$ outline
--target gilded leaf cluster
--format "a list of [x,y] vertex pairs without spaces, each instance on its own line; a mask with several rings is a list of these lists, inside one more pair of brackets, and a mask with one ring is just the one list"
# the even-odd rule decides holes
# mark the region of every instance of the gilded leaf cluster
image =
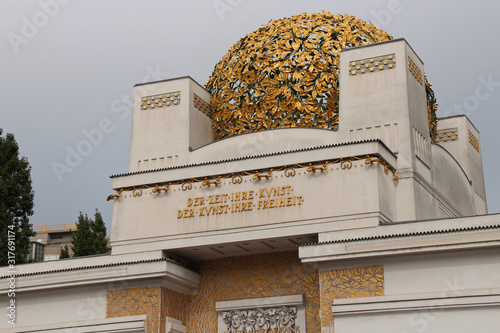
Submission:
[[357,267],[326,271],[321,272],[319,277],[321,298],[320,302],[321,310],[320,314],[322,327],[334,327],[334,322],[333,315],[331,310],[334,299],[379,296],[384,295],[384,271],[382,265],[372,265],[374,266]]
[[436,112],[438,108],[438,104],[433,90],[431,87],[433,85],[428,82],[427,78],[425,78],[426,92],[427,102],[428,118],[430,134],[431,138],[434,140],[436,139],[438,118],[437,117]]
[[338,79],[340,51],[345,48],[359,46],[391,39],[390,35],[383,31],[376,29],[372,24],[348,15],[335,15],[324,12],[319,14],[304,14],[273,21],[244,37],[234,45],[216,66],[206,85],[212,96],[211,103],[214,110],[214,136],[215,140],[238,134],[266,129],[292,127],[315,127],[335,130],[338,125]]
[[[360,46],[392,39],[391,35],[377,28],[372,24],[348,15],[336,15],[324,12],[315,14],[303,14],[273,21],[240,39],[228,52],[215,67],[206,85],[211,95],[212,117],[214,121],[214,139],[217,140],[234,135],[268,129],[294,127],[312,127],[336,130],[339,124],[339,83],[338,79],[340,51],[345,48]],[[426,81],[429,123],[431,138],[435,135],[437,123],[436,111],[437,103],[430,85]]]

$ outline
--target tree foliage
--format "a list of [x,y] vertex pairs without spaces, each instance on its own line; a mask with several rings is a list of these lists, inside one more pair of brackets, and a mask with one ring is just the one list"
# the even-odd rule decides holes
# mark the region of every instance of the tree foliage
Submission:
[[70,257],[68,245],[63,246],[65,247],[61,247],[60,252],[59,259],[71,258]]
[[106,228],[100,212],[96,209],[94,219],[89,218],[86,213],[84,216],[81,211],[76,224],[77,228],[72,238],[72,248],[74,257],[108,253],[110,249],[108,245],[108,239],[106,235]]
[[34,200],[34,192],[32,188],[31,172],[31,168],[26,157],[19,157],[19,147],[12,133],[7,133],[5,137],[1,136],[4,130],[0,129],[0,247],[0,266],[5,266],[9,264],[19,264],[26,263],[29,250],[29,238],[36,235],[29,221],[29,217],[33,215]]

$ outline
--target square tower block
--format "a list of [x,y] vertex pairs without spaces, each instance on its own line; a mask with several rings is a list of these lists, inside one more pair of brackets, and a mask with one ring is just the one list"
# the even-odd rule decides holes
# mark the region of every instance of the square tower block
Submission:
[[390,41],[343,50],[340,57],[339,100],[339,129],[345,141],[357,141],[366,139],[379,138],[394,152],[398,154],[398,170],[415,167],[417,155],[413,153],[418,147],[422,162],[428,166],[430,137],[425,86],[423,63],[404,39],[398,39]]
[[211,111],[209,104],[210,96],[205,89],[189,77],[184,77],[175,79],[135,85],[134,91],[133,114],[128,172],[134,172],[158,169],[189,163],[189,150],[198,148],[213,141]]
[[455,159],[459,164],[471,185],[474,204],[474,214],[478,215],[487,213],[486,193],[485,188],[479,132],[465,115],[458,115],[439,119],[435,143],[447,150]]

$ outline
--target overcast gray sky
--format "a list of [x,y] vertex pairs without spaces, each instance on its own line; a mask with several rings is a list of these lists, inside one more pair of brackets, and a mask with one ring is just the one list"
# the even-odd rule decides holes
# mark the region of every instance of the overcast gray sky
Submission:
[[[35,213],[30,221],[35,225],[74,223],[80,211],[92,215],[96,207],[100,210],[110,231],[113,204],[105,200],[112,191],[109,175],[127,172],[130,132],[130,104],[132,86],[137,83],[189,75],[201,84],[206,82],[214,66],[233,44],[245,35],[271,20],[302,13],[327,12],[353,15],[366,21],[371,21],[397,38],[404,37],[425,63],[425,71],[433,85],[439,104],[438,116],[466,113],[480,132],[489,213],[500,212],[500,178],[496,172],[500,161],[499,147],[500,67],[499,21],[500,3],[492,0],[456,1],[367,0],[363,1],[303,1],[209,0],[199,1],[137,0],[71,0],[10,1],[0,0],[0,128],[15,134],[22,155],[27,157],[32,167],[32,176],[35,192]],[[110,122],[110,128],[100,140],[95,139],[85,157],[73,160],[71,168],[58,176],[53,165],[64,164],[69,151],[77,149],[88,133],[99,128],[102,121]]]

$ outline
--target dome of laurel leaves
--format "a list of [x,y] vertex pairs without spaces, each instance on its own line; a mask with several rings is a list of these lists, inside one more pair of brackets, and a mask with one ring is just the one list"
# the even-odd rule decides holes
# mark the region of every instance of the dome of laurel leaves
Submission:
[[384,41],[393,39],[388,33],[378,29],[372,24],[348,15],[335,15],[324,12],[319,14],[303,14],[270,22],[239,40],[217,64],[205,87],[211,94],[212,117],[214,121],[214,139],[216,140],[238,134],[274,128],[303,127],[311,127],[335,130],[338,128],[338,90],[339,56],[342,49]]

